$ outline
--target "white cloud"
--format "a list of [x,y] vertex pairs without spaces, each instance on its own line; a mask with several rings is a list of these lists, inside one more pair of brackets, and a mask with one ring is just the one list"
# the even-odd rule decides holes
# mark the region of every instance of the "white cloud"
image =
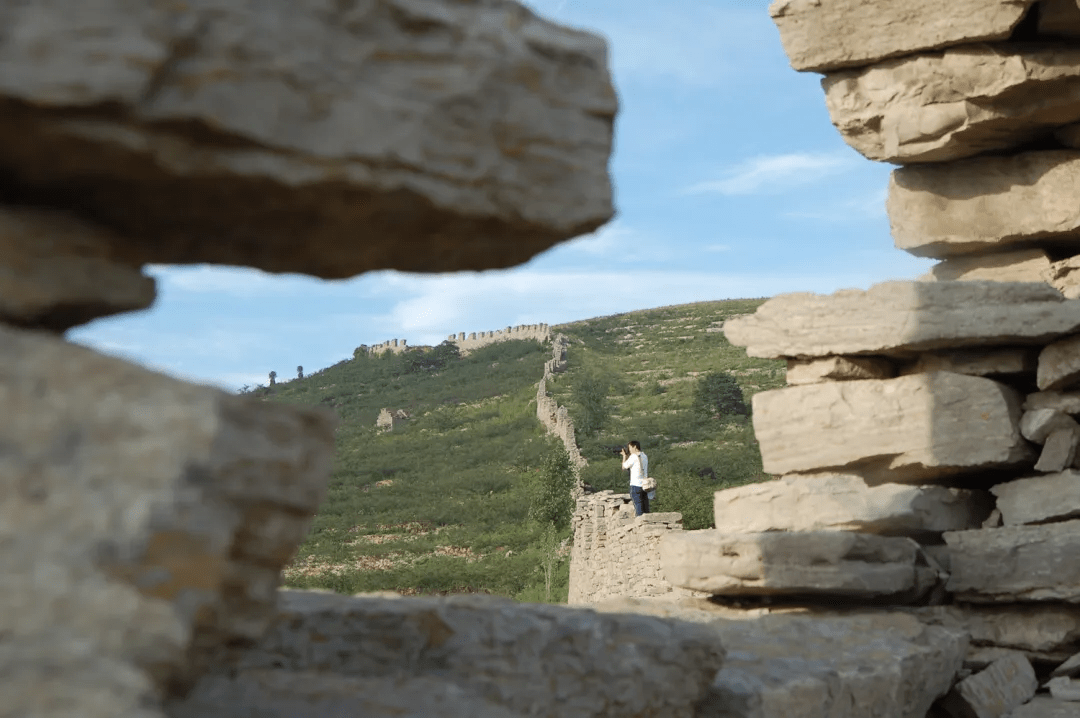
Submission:
[[743,195],[781,190],[797,185],[807,184],[838,173],[858,165],[851,155],[834,153],[791,153],[775,155],[762,155],[745,160],[726,172],[722,179],[702,182],[689,187],[686,194],[715,193],[726,195]]
[[254,269],[242,267],[206,265],[180,266],[171,265],[147,265],[148,272],[158,280],[162,292],[175,291],[204,294],[208,293],[227,294],[243,297],[252,297],[270,295],[282,295],[302,291],[321,280],[295,274],[273,274]]
[[817,220],[827,222],[847,222],[886,218],[886,207],[887,189],[883,188],[870,193],[849,198],[808,209],[799,209],[783,213],[788,217]]
[[615,255],[630,250],[630,244],[636,233],[632,230],[613,221],[592,233],[562,244],[558,246],[558,250],[569,252],[578,252],[593,256]]

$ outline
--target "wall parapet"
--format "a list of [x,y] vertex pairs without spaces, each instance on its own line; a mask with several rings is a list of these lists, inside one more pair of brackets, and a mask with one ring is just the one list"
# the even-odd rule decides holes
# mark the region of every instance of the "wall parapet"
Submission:
[[[536,398],[537,406],[537,418],[544,426],[549,434],[554,435],[560,439],[570,457],[576,476],[581,468],[588,463],[578,449],[574,424],[566,407],[559,406],[554,398],[548,395],[546,383],[553,373],[565,371],[568,364],[567,351],[569,340],[565,335],[559,334],[553,339],[552,358],[545,363],[544,374],[538,385]],[[574,497],[580,496],[583,490],[581,481],[578,477],[575,484]]]
[[671,532],[683,530],[681,512],[653,513],[635,516],[630,494],[615,494],[609,490],[578,497],[572,522],[573,530],[568,604],[591,604],[617,597],[644,597],[667,596],[674,598],[698,596],[703,594],[673,586],[665,579],[660,566],[659,547],[661,537]]
[[463,332],[449,335],[448,340],[457,344],[462,354],[466,354],[478,348],[503,341],[514,340],[533,340],[543,343],[548,341],[551,337],[550,327],[547,323],[509,326],[504,329],[484,332],[472,332],[467,335]]

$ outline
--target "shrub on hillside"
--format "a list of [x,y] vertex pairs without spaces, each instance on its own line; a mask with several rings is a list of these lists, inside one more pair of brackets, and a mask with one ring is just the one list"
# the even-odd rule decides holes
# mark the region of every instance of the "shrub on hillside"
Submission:
[[610,417],[610,408],[607,401],[607,396],[611,386],[611,381],[597,374],[589,373],[583,373],[576,377],[573,383],[571,397],[576,406],[575,429],[584,434],[595,434],[601,430]]
[[741,389],[733,376],[727,372],[711,371],[699,377],[694,390],[693,410],[701,416],[709,418],[744,417],[750,414]]
[[563,446],[558,446],[545,458],[530,487],[530,499],[529,518],[542,524],[551,524],[560,529],[569,525],[574,506],[572,494],[575,478],[572,464],[569,456]]

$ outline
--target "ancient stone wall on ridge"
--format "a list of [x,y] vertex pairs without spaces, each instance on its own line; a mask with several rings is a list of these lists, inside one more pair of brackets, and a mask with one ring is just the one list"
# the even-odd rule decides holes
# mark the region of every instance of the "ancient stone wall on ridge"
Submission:
[[[566,407],[559,406],[554,398],[548,395],[547,384],[554,374],[566,371],[568,364],[568,352],[569,340],[565,335],[559,334],[552,340],[552,358],[545,362],[544,373],[536,388],[537,419],[542,423],[548,432],[561,440],[576,471],[588,463],[578,449],[574,424]],[[579,478],[575,486],[575,496],[581,495],[582,485]]]
[[[450,334],[447,340],[457,344],[463,355],[481,347],[509,340],[533,340],[544,343],[551,339],[550,327],[546,324],[516,325],[503,329],[491,331]],[[407,340],[395,338],[366,348],[370,354],[379,354],[389,351],[395,353],[400,353],[412,348],[407,344]]]
[[682,532],[682,516],[678,513],[649,513],[636,518],[629,494],[615,494],[609,491],[578,496],[572,524],[573,532],[568,603],[573,604],[593,604],[616,597],[689,597],[701,594],[672,586],[664,577],[661,571],[659,545],[661,537],[668,532]]

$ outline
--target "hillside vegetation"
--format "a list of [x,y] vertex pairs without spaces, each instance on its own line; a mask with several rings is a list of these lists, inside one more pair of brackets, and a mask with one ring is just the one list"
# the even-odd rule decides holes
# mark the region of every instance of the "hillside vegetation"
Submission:
[[[536,416],[535,391],[551,349],[534,341],[508,341],[479,349],[462,358],[445,343],[434,351],[369,356],[363,353],[301,379],[248,390],[268,401],[333,407],[342,418],[336,437],[337,456],[326,499],[293,563],[284,571],[285,585],[300,588],[325,588],[344,593],[385,590],[406,594],[488,592],[528,600],[566,601],[569,527],[562,509],[552,509],[552,487],[564,486],[565,455],[559,442],[545,434]],[[689,529],[710,525],[712,492],[719,487],[763,479],[758,451],[746,417],[708,413],[695,393],[710,372],[729,373],[741,387],[747,403],[754,392],[783,384],[781,363],[749,359],[716,331],[726,317],[754,311],[760,299],[684,305],[596,319],[553,328],[571,337],[570,370],[548,383],[549,389],[570,411],[579,427],[578,442],[589,462],[581,477],[594,488],[626,491],[626,479],[611,448],[637,437],[662,483],[654,511],[683,510]],[[383,407],[407,412],[411,418],[384,432],[375,427]]]

